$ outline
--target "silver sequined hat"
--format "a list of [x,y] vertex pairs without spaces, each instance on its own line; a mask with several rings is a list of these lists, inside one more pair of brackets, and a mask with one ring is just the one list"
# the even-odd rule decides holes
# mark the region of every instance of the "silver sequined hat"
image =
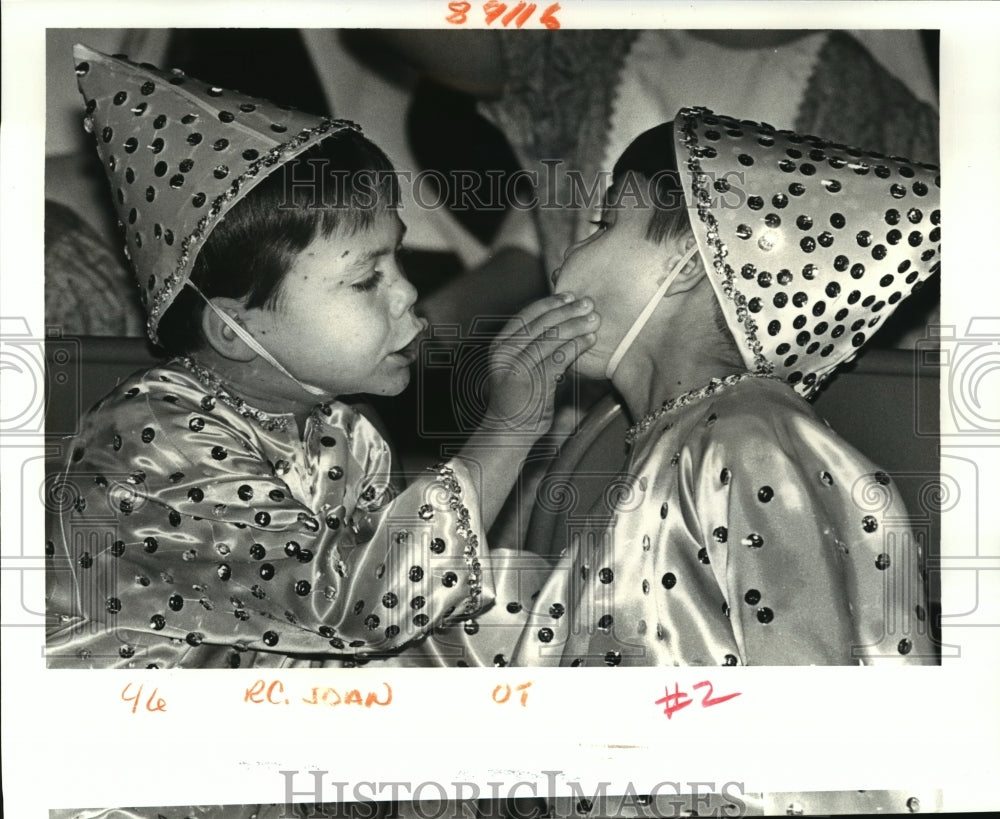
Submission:
[[78,85],[86,103],[85,129],[94,134],[125,238],[125,250],[138,279],[150,337],[156,342],[158,322],[189,276],[200,245],[220,219],[242,196],[283,163],[337,132],[347,129],[360,130],[355,123],[307,114],[190,78],[177,69],[167,72],[77,45],[74,49]]
[[862,150],[744,120],[717,115],[705,108],[684,108],[673,121],[678,167],[691,173],[685,189],[691,221],[711,281],[748,369],[773,374],[789,382],[801,394],[808,397],[841,364],[851,359],[903,300],[940,269],[940,179],[937,166]]

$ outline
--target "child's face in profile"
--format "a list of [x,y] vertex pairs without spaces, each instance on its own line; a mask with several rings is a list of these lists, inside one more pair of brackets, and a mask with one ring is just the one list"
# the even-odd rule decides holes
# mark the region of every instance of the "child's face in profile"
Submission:
[[[646,234],[652,213],[648,204],[638,202],[636,197],[625,196],[616,208],[605,208],[593,234],[566,249],[562,266],[551,274],[553,292],[571,292],[579,298],[586,296],[594,300],[596,310],[602,317],[595,344],[576,360],[575,369],[588,377],[603,378],[608,360],[657,286],[657,274],[661,277],[666,274],[667,253],[664,247],[647,239]],[[609,201],[614,201],[613,188],[609,195]]]
[[280,285],[275,306],[249,309],[244,316],[248,327],[264,346],[302,381],[328,390],[332,396],[365,393],[377,395],[396,395],[408,385],[416,347],[410,343],[422,332],[426,323],[412,312],[418,293],[402,274],[397,258],[405,228],[395,211],[389,210],[379,215],[371,227],[352,233],[342,227],[328,237],[319,235],[297,257]]

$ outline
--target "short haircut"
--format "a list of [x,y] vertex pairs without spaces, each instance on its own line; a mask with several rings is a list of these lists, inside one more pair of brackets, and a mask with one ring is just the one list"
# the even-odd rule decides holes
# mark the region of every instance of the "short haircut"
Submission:
[[[319,234],[327,238],[340,228],[350,233],[369,229],[381,213],[399,204],[398,180],[391,162],[380,148],[355,130],[349,129],[335,133],[270,173],[230,209],[210,233],[193,264],[191,280],[206,296],[242,299],[248,308],[275,306],[282,282],[297,257]],[[183,287],[160,321],[158,332],[160,346],[170,355],[183,355],[200,349],[204,343],[200,327],[204,302],[190,287]]]
[[647,234],[647,239],[659,245],[668,238],[691,233],[681,176],[675,158],[673,122],[666,122],[642,133],[629,144],[614,166],[612,177],[612,196],[616,193],[623,198],[630,191],[637,191],[651,211]]
[[[651,212],[646,234],[646,239],[658,245],[674,238],[694,237],[682,181],[683,177],[676,163],[673,122],[666,122],[645,131],[630,143],[615,164],[612,175],[612,186],[607,206],[613,207],[616,199],[622,199],[631,192],[637,192],[649,206]],[[740,355],[716,295],[712,302],[714,325],[722,340],[734,355]]]

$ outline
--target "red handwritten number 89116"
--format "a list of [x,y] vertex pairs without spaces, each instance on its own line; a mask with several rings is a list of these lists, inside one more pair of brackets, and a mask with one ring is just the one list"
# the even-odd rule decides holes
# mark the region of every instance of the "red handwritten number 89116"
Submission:
[[[510,8],[507,3],[496,0],[489,0],[482,5],[486,24],[491,26],[497,19],[502,17],[501,24],[506,27],[513,23],[517,28],[521,28],[531,17],[537,9],[537,3],[518,2]],[[467,18],[473,4],[469,2],[450,2],[447,7],[451,13],[446,18],[447,22],[456,25],[461,25],[467,22]],[[557,3],[553,3],[544,10],[539,18],[539,22],[552,31],[561,27],[555,14],[562,7]]]

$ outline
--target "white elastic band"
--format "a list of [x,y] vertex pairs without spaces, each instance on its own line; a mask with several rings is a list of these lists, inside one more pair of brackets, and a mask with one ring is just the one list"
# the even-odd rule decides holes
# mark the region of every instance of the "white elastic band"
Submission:
[[695,254],[699,250],[696,242],[681,258],[670,271],[617,347],[609,360],[606,370],[606,378],[610,380],[628,350],[650,318],[671,284],[687,263]]
[[302,382],[270,354],[251,334],[229,315],[220,309],[209,299],[205,296],[195,284],[189,280],[184,283],[193,289],[204,300],[206,304],[223,322],[227,324],[240,339],[252,350],[300,387],[311,395],[325,397],[329,395],[328,391]]

